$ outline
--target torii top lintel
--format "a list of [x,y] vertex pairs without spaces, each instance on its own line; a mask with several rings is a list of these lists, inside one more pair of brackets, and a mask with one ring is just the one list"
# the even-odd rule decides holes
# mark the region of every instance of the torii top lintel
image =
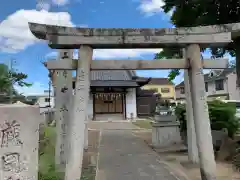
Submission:
[[218,25],[206,26],[193,27],[181,28],[160,28],[154,29],[140,28],[136,29],[132,28],[85,28],[67,27],[33,23],[29,23],[29,27],[34,36],[39,39],[48,40],[49,46],[56,49],[71,49],[78,48],[82,45],[88,45],[94,48],[109,48],[107,49],[116,48],[160,48],[168,46],[178,47],[177,46],[183,47],[187,44],[199,44],[203,46],[210,46],[215,45],[219,46],[224,45],[232,41],[232,39],[240,35],[240,23]]

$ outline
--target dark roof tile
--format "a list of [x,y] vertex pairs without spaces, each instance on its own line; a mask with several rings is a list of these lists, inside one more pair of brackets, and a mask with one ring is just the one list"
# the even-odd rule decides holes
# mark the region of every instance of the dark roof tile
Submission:
[[91,71],[91,80],[101,80],[99,81],[108,80],[118,80],[116,81],[123,80],[131,80],[132,78],[129,72],[125,70],[100,70],[98,71]]
[[110,87],[108,86],[115,87],[138,87],[138,83],[137,85],[136,81],[126,80],[127,81],[118,80],[120,81],[114,80],[103,80],[105,81],[99,80],[92,80],[91,82],[91,86],[94,87]]
[[218,79],[222,79],[226,78],[227,75],[235,71],[235,69],[229,68],[230,69],[218,70],[213,70],[212,72],[205,74],[204,75],[204,81],[206,82],[218,80]]
[[[110,81],[108,80],[117,81],[121,81],[132,80],[133,76],[135,76],[135,72],[134,71],[124,70],[100,70],[96,71],[91,71],[91,80],[94,81]],[[73,77],[74,80],[76,80],[76,77]]]
[[150,82],[147,84],[158,85],[174,85],[174,83],[172,83],[172,82],[167,79],[169,78],[151,78]]

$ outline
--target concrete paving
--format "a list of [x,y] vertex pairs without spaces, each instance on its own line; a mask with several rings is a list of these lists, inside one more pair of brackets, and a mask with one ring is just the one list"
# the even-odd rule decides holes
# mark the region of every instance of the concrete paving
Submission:
[[88,126],[89,129],[106,130],[136,130],[140,129],[140,128],[132,124],[131,122],[122,120],[122,121],[106,122],[93,121],[89,121]]
[[182,177],[178,177],[160,158],[157,154],[148,147],[142,140],[137,137],[133,135],[131,131],[122,129],[123,130],[116,130],[102,129],[101,134],[98,165],[97,170],[96,180],[187,180]]

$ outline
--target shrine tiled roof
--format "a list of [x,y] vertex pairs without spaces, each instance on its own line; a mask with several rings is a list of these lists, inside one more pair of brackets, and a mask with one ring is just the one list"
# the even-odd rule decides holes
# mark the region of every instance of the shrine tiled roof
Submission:
[[[135,75],[136,77],[136,75],[134,71],[126,70],[100,70],[96,71],[91,71],[91,81],[123,81],[132,80]],[[76,79],[76,77],[73,77],[74,82]]]
[[[96,71],[91,71],[91,82],[90,86],[95,87],[135,87],[139,86],[135,79],[134,78],[136,75],[135,71],[125,70],[100,70]],[[76,78],[74,76],[74,82]]]
[[104,81],[108,80],[109,81],[114,80],[119,81],[119,80],[121,81],[132,80],[132,76],[133,76],[131,72],[127,70],[100,70],[98,71],[91,71],[91,80]]

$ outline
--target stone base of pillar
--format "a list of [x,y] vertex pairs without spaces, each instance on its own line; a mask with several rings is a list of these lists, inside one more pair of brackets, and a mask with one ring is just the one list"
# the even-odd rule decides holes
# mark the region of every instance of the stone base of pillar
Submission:
[[86,123],[84,131],[84,149],[85,151],[88,150],[88,127],[87,123]]
[[153,122],[152,125],[152,143],[153,147],[160,148],[165,148],[170,147],[173,145],[182,144],[181,135],[180,137],[179,123],[175,122]]

